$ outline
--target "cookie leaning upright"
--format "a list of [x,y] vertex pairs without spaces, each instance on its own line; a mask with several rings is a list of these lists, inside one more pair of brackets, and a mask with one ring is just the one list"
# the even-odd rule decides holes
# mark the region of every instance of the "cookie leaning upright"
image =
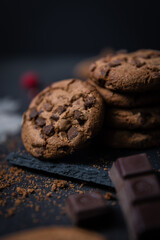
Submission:
[[64,80],[53,84],[45,89],[36,96],[31,103],[23,118],[22,135],[22,139],[25,147],[33,156],[43,158],[58,158],[69,154],[82,147],[99,132],[103,122],[103,101],[96,89],[87,83],[77,79],[70,79],[68,80]]
[[126,92],[144,92],[150,90],[154,90],[160,87],[160,52],[155,50],[140,50],[133,53],[126,53],[99,59],[99,60],[92,64],[90,68],[90,79],[94,82],[99,86],[105,89],[108,89],[113,91]]

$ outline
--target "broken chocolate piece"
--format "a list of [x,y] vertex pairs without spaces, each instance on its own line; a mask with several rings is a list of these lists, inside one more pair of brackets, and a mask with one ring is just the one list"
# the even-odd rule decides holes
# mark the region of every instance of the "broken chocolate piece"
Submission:
[[46,123],[45,119],[42,117],[38,117],[36,120],[36,124],[41,127],[43,127]]
[[140,174],[140,175],[144,173],[152,173],[153,171],[153,169],[147,157],[147,155],[142,153],[143,154],[139,154],[122,158],[117,159],[116,163],[119,165],[120,172],[124,178],[131,177],[131,176]]
[[30,113],[30,115],[29,115],[31,120],[36,118],[38,116],[38,112],[37,112],[36,108],[33,108]]
[[95,97],[91,96],[92,97],[87,97],[85,100],[85,108],[88,109],[86,108],[91,108],[95,103],[96,100]]
[[76,127],[72,127],[68,130],[67,135],[69,140],[71,140],[77,136],[78,134],[77,128]]
[[77,195],[70,195],[66,201],[66,207],[67,213],[74,223],[78,225],[89,224],[91,221],[92,223],[98,220],[104,216],[108,213],[109,207],[106,203],[106,202],[102,194],[98,192],[88,192],[88,193]]
[[55,131],[54,130],[54,126],[50,125],[46,125],[48,126],[44,126],[42,130],[45,135],[50,136],[54,135]]

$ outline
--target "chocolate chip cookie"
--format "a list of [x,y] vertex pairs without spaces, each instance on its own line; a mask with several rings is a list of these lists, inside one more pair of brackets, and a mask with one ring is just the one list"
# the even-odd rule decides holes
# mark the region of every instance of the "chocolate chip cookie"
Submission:
[[99,234],[92,231],[85,230],[80,228],[72,227],[54,227],[50,226],[52,227],[45,227],[29,230],[24,231],[12,234],[2,237],[2,240],[46,240],[90,240],[103,240],[107,239],[105,238]]
[[70,79],[55,83],[38,94],[33,100],[23,117],[22,135],[22,139],[25,147],[33,156],[46,159],[51,158],[53,159],[65,156],[84,146],[92,138],[98,133],[102,125],[103,121],[104,110],[103,101],[96,89],[87,83],[77,79]]
[[101,87],[96,84],[92,80],[88,79],[87,82],[94,86],[100,94],[108,106],[126,108],[145,107],[159,105],[160,103],[160,95],[159,91],[155,91],[143,93],[120,93],[113,91],[110,90],[106,88]]
[[112,148],[118,148],[137,149],[143,149],[147,148],[156,147],[160,146],[160,130],[153,130],[137,131],[117,130],[112,130],[106,129],[105,131],[103,141],[104,139],[104,144]]
[[96,83],[96,84],[102,88],[120,92],[143,92],[159,88],[160,90],[160,52],[155,50],[141,50],[131,53],[126,53],[120,54],[116,56],[105,57],[100,59],[94,63],[90,67],[90,79]]
[[160,126],[160,108],[158,107],[153,107],[155,108],[131,109],[125,109],[109,108],[107,109],[106,114],[105,124],[114,128],[125,129],[152,129],[157,127],[158,129]]

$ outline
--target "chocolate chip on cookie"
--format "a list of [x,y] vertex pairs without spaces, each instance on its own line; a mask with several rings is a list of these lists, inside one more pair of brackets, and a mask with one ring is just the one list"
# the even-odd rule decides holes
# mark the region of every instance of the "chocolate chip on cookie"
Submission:
[[71,140],[77,136],[78,134],[77,128],[76,127],[72,127],[68,130],[67,135],[69,140]]
[[51,103],[45,103],[44,105],[44,109],[49,112],[51,111],[53,107]]
[[96,69],[96,65],[97,64],[93,63],[90,65],[90,69],[88,69],[92,72]]
[[67,108],[67,106],[63,105],[65,106],[59,106],[56,111],[60,116],[63,112],[65,112]]
[[101,79],[98,79],[96,82],[99,84],[97,85],[103,88],[105,87],[105,80]]
[[109,62],[109,65],[108,63],[109,67],[116,67],[122,64],[122,60],[118,59],[116,60],[115,60],[111,62]]
[[54,127],[52,125],[48,125],[43,127],[42,131],[45,135],[50,136],[54,135],[55,131],[54,132]]
[[94,96],[90,97],[88,97],[86,98],[84,104],[85,102],[85,108],[88,109],[86,108],[91,108],[95,103],[96,100]]
[[74,118],[78,120],[82,117],[80,116],[83,116],[81,111],[77,110],[75,110],[74,113]]
[[38,112],[37,112],[36,108],[33,108],[31,111],[29,117],[30,115],[30,119],[34,119],[38,116]]
[[75,110],[74,113],[74,119],[75,119],[80,123],[82,123],[86,121],[87,119],[87,117],[83,115],[84,114],[80,111],[79,110]]
[[51,115],[51,119],[52,119],[56,121],[59,119],[59,116],[55,115],[57,114],[53,114]]
[[43,127],[46,123],[45,119],[41,117],[38,117],[35,122],[36,122],[37,125],[41,127]]
[[[78,149],[82,148],[86,143],[98,133],[103,123],[103,111],[104,107],[102,98],[94,87],[87,83],[77,79],[70,79],[55,83],[49,87],[48,87],[36,96],[31,103],[28,110],[25,114],[22,129],[22,139],[25,147],[33,156],[41,158],[59,158],[73,152]],[[42,99],[39,104],[38,98]]]
[[138,68],[139,68],[145,65],[146,63],[143,61],[141,61],[135,58],[134,57],[131,61],[131,63],[137,67]]

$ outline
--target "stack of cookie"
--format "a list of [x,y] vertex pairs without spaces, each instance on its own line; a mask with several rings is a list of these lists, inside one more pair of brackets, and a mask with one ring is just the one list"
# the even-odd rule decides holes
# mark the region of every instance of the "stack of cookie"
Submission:
[[96,87],[106,103],[106,114],[104,126],[105,129],[104,134],[104,140],[107,145],[111,147],[124,148],[144,148],[158,146],[160,145],[160,52],[153,50],[140,50],[133,53],[123,53],[112,56],[107,56],[98,60],[90,66],[90,78],[88,82]]

